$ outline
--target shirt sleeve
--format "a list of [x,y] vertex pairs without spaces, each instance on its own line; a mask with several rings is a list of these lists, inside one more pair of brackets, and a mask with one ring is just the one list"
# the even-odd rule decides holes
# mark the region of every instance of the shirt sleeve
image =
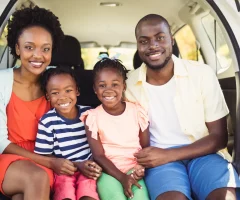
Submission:
[[148,115],[146,111],[140,104],[136,103],[136,107],[137,113],[138,123],[142,132],[146,130],[147,129],[149,124],[149,120]]
[[97,140],[98,138],[98,131],[97,120],[96,111],[95,113],[94,109],[90,109],[92,110],[88,110],[81,115],[80,120],[84,122],[87,127],[88,125],[88,127],[92,134],[92,138]]
[[204,107],[205,118],[205,122],[210,122],[215,121],[225,116],[229,113],[229,111],[224,98],[221,88],[216,75],[214,73],[212,69],[208,66],[207,65],[204,75],[203,73],[202,86],[202,92]]
[[51,126],[46,126],[46,124],[42,123],[41,119],[38,125],[38,130],[36,139],[34,152],[39,154],[50,155],[48,154],[53,154],[54,144],[54,138],[53,129],[52,131]]

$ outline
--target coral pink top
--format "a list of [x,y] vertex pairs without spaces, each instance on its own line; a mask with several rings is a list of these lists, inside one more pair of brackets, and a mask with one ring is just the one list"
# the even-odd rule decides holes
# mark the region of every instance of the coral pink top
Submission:
[[115,116],[109,114],[103,109],[102,104],[95,109],[89,110],[84,113],[83,114],[80,119],[85,122],[89,129],[92,133],[92,138],[96,139],[100,138],[102,144],[105,152],[105,156],[114,163],[116,167],[120,170],[125,173],[134,167],[137,163],[134,157],[134,153],[138,152],[141,148],[139,138],[140,128],[143,132],[148,126],[148,117],[146,112],[140,105],[128,102],[126,102],[126,109],[121,115]]
[[[50,103],[46,100],[44,96],[32,101],[24,101],[22,100],[12,92],[10,100],[6,110],[7,114],[8,139],[12,142],[25,149],[33,153],[34,149],[35,143],[38,125],[38,122],[42,115],[50,109]],[[12,154],[0,154],[0,192],[3,192],[2,187],[2,183],[4,179],[7,170],[11,163],[20,160],[31,160],[29,159],[18,155]],[[53,174],[52,170],[42,166],[38,165],[46,171],[49,177],[51,187],[53,184]]]

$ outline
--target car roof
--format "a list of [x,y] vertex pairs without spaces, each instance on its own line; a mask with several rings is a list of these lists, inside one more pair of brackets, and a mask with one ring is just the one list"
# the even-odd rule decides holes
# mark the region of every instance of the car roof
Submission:
[[131,42],[135,42],[134,30],[137,23],[142,17],[148,14],[153,13],[159,14],[166,17],[173,29],[177,29],[185,23],[179,18],[178,14],[181,8],[187,4],[188,0],[167,0],[169,1],[162,0],[116,0],[121,5],[117,7],[108,7],[100,6],[100,2],[106,2],[103,0],[69,0],[65,1],[53,0],[35,0],[34,2],[41,7],[49,9],[56,15],[58,16],[62,25],[65,34],[75,36],[80,42],[91,41],[96,41],[100,45],[109,45],[113,46],[118,44],[123,41]]

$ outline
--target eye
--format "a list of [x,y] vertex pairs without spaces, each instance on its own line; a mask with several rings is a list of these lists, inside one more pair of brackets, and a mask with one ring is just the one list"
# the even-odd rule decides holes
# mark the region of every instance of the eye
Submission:
[[156,39],[160,41],[161,41],[165,39],[165,37],[164,36],[160,36]]
[[71,89],[66,90],[67,93],[69,93],[74,90]]
[[146,40],[140,40],[139,43],[143,44],[147,44],[149,42]]
[[60,93],[58,92],[52,92],[51,95],[58,95]]
[[117,87],[118,85],[119,84],[115,83],[114,82],[113,87]]
[[24,47],[28,50],[32,50],[34,48],[31,46],[26,46]]
[[100,84],[99,87],[101,88],[105,88],[105,85],[104,84]]
[[46,52],[50,51],[50,48],[44,48],[44,52]]

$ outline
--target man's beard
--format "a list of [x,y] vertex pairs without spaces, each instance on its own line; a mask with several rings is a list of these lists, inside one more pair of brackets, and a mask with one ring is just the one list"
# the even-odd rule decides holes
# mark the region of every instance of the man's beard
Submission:
[[153,70],[157,71],[160,70],[166,66],[171,58],[172,54],[170,51],[170,56],[166,57],[165,61],[161,64],[156,66],[157,65],[152,65],[146,62],[145,63],[147,66],[148,67]]

